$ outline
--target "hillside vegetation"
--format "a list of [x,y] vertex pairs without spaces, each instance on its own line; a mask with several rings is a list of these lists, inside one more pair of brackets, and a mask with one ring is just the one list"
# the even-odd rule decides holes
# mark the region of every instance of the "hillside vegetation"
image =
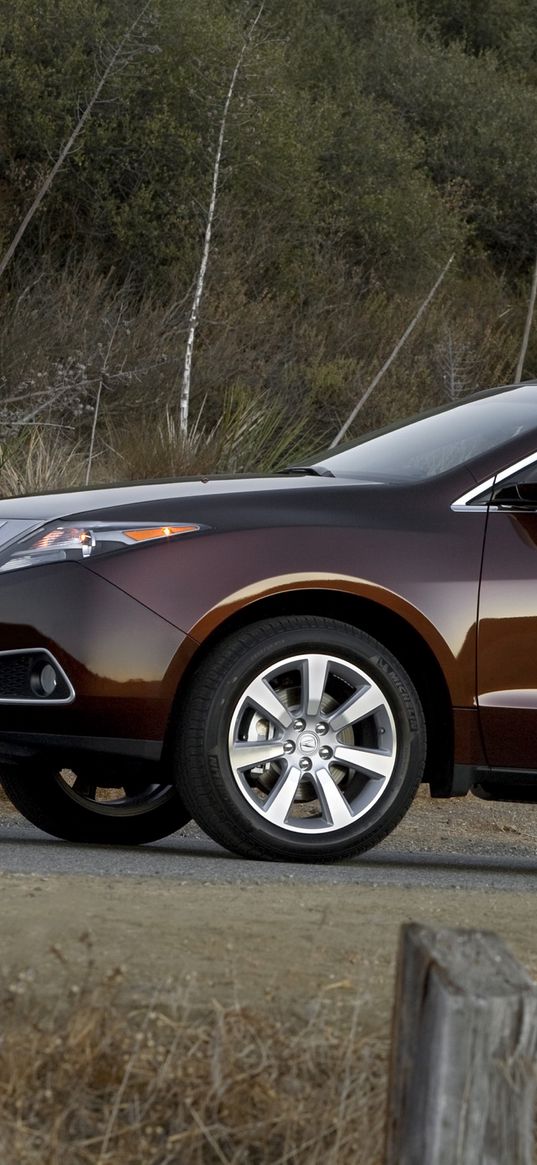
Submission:
[[[537,246],[537,7],[521,0],[302,0],[268,0],[241,65],[227,120],[210,256],[194,351],[189,443],[178,441],[178,399],[192,297],[201,256],[224,102],[245,36],[259,7],[232,0],[153,0],[145,9],[87,122],[23,238],[0,283],[0,487],[4,493],[84,480],[90,468],[92,481],[221,469],[269,468],[329,442],[413,316],[451,253],[456,257],[436,299],[351,430],[356,432],[514,377]],[[4,252],[121,40],[143,8],[139,0],[0,0],[0,255]],[[523,375],[537,372],[537,343],[532,341]]]

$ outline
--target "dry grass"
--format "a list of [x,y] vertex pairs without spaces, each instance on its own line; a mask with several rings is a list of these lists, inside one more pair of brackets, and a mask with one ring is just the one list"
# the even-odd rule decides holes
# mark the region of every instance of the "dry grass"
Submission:
[[86,983],[74,984],[67,965],[60,966],[57,1003],[44,1013],[33,994],[32,977],[28,972],[3,986],[3,1032],[0,1047],[0,1159],[6,1165],[214,1165],[381,1165],[386,1080],[387,1038],[359,1035],[359,1003],[351,1011],[345,1030],[334,1028],[328,1003],[318,1003],[307,1020],[279,1020],[247,1008],[200,1007],[157,992],[150,1002],[141,1002],[125,991],[120,970],[111,973],[105,981],[91,988],[91,951]]
[[70,488],[82,483],[84,476],[85,463],[77,445],[70,446],[57,430],[52,431],[36,427],[28,431],[24,430],[24,441],[17,440],[0,448],[0,494],[7,497],[20,494],[45,492],[50,489]]

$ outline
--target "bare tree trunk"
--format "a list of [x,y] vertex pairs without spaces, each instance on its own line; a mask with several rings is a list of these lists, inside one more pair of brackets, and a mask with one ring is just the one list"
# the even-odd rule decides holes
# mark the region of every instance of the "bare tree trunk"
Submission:
[[262,0],[259,10],[248,31],[241,48],[231,79],[224,106],[213,170],[212,189],[207,219],[201,260],[190,313],[179,404],[179,426],[180,434],[183,439],[187,437],[188,429],[192,360],[196,331],[199,318],[199,309],[202,296],[210,252],[212,230],[217,198],[221,163],[225,136],[227,117],[236,82],[244,56],[262,14],[266,0]]
[[115,50],[98,83],[69,138],[62,148],[56,161],[43,182],[34,200],[22,221],[14,237],[0,261],[0,277],[2,276],[35,214],[51,186],[57,174],[73,147],[92,111],[108,79],[113,72],[120,59],[124,49],[140,21],[151,4],[153,0],[148,0],[136,19],[131,25]]
[[515,383],[520,383],[522,375],[530,334],[534,311],[537,294],[537,255],[536,257],[533,278],[524,332],[515,375]]
[[418,311],[386,361],[374,378],[338,432],[330,446],[332,448],[338,445],[359,412],[373,391],[385,374],[411,334],[422,315],[430,303],[444,279],[446,274],[454,259],[454,254],[452,254]]

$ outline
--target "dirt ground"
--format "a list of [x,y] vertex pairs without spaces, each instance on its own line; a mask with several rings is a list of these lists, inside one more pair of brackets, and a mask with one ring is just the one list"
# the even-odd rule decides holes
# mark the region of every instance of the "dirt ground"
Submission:
[[[277,1165],[382,1165],[394,976],[400,924],[412,920],[438,926],[489,928],[498,933],[537,981],[537,936],[534,893],[482,888],[477,889],[374,884],[361,878],[358,862],[349,881],[309,882],[284,865],[280,879],[263,882],[259,863],[242,864],[241,881],[181,879],[180,846],[173,878],[31,873],[33,839],[27,833],[28,873],[3,873],[0,836],[0,997],[4,1022],[0,1047],[0,1159],[7,1165],[85,1165],[89,1160],[129,1165],[200,1165],[262,1160]],[[406,818],[380,848],[425,857],[430,852],[533,858],[537,806],[495,805],[472,798],[442,802],[421,792]],[[22,823],[0,798],[1,837],[14,836]],[[185,830],[195,840],[195,825]]]
[[[403,922],[414,920],[436,925],[489,928],[498,932],[537,979],[537,935],[534,894],[524,892],[393,887],[359,884],[321,885],[289,882],[245,885],[185,882],[172,880],[2,873],[0,879],[2,898],[0,968],[5,989],[18,993],[31,981],[33,990],[44,996],[55,993],[62,963],[74,984],[88,975],[97,980],[120,966],[127,989],[151,994],[154,990],[199,1004],[246,1005],[306,1018],[325,1006],[344,1021],[358,1005],[360,1026],[388,1024],[399,929]],[[433,802],[424,792],[384,847],[415,852],[459,852],[534,856],[537,806],[494,805],[471,798]]]

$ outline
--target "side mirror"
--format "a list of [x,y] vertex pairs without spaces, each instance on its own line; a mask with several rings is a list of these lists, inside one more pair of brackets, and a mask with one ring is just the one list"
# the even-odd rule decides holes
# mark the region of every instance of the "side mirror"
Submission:
[[491,503],[506,509],[529,510],[537,510],[537,483],[511,483],[507,485],[499,484],[493,492]]

